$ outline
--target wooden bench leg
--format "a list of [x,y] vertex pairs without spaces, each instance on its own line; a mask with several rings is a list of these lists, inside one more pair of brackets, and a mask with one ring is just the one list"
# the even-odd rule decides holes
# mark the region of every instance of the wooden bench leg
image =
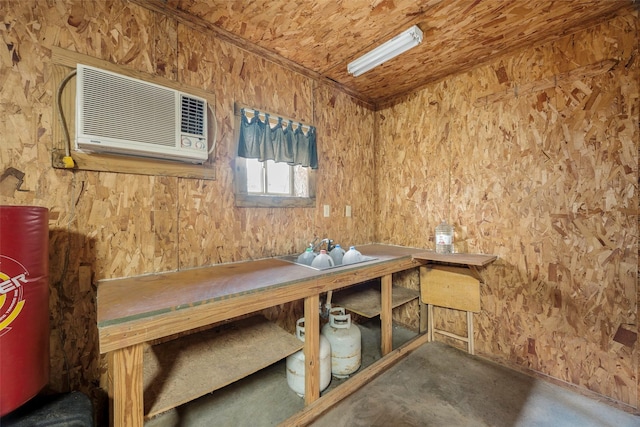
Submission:
[[144,414],[143,399],[143,345],[139,344],[113,351],[108,354],[108,388],[110,412],[110,425],[114,427],[142,427]]
[[420,318],[419,333],[424,333],[428,331],[428,305],[423,303],[419,300],[420,314]]
[[319,295],[312,295],[304,299],[305,327],[305,340],[304,344],[305,366],[305,404],[309,404],[320,398],[320,385],[319,332],[320,328],[319,323]]
[[428,314],[428,318],[427,333],[429,337],[430,342],[434,341],[434,324],[433,305],[429,303],[427,308]]
[[468,353],[472,355],[476,354],[475,353],[474,345],[473,326],[473,312],[469,311],[467,311],[467,326],[468,348]]
[[381,350],[382,356],[389,354],[392,350],[392,274],[381,277],[381,312],[380,316],[381,320]]

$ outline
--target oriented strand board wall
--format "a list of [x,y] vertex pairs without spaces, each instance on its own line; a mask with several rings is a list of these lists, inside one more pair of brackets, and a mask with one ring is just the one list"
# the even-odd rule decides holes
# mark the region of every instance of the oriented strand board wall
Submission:
[[[4,49],[0,50],[0,162],[1,204],[38,205],[50,208],[51,308],[51,387],[58,391],[81,390],[97,397],[102,367],[97,344],[94,283],[101,279],[122,277],[300,252],[315,237],[330,237],[346,245],[373,241],[375,214],[370,202],[374,197],[374,114],[353,102],[351,98],[216,39],[200,29],[185,26],[125,1],[90,1],[70,0],[53,2],[0,0]],[[216,159],[217,181],[52,169],[51,160],[54,90],[50,49],[53,45],[186,83],[215,93],[218,129]],[[233,167],[236,146],[233,140],[233,102],[239,102],[315,124],[318,129],[319,162],[317,208],[234,208]],[[272,310],[269,314],[288,326],[302,309],[294,304]],[[322,204],[329,204],[333,212],[329,218],[322,217]],[[351,204],[354,216],[346,219],[343,206]]]
[[[484,270],[486,284],[481,287],[482,311],[475,315],[475,340],[477,353],[549,375],[638,408],[637,300],[638,232],[639,59],[637,11],[539,48],[526,50],[463,74],[456,75],[428,87],[400,103],[377,113],[380,125],[377,167],[386,172],[378,184],[378,241],[414,246],[432,245],[435,226],[444,218],[455,226],[456,250],[499,255],[498,261]],[[436,312],[438,326],[464,335],[464,316]]]

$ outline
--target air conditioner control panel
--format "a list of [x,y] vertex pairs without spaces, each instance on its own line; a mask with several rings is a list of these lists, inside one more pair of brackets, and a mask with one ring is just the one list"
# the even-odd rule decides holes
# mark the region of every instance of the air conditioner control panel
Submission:
[[200,137],[184,135],[181,138],[181,147],[188,149],[194,149],[200,151],[206,151],[207,147],[206,139]]

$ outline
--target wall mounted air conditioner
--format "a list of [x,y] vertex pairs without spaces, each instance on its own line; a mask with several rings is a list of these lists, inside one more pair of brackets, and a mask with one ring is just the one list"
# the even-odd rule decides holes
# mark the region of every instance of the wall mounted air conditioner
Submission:
[[205,99],[151,83],[85,65],[77,64],[76,109],[76,149],[91,152],[122,154],[176,160],[194,163],[203,163],[208,157],[207,120],[207,103]]

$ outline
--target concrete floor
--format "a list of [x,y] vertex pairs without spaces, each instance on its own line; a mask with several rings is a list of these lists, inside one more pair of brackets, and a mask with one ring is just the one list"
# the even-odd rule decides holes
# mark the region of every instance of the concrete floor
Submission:
[[630,414],[542,380],[534,378],[471,355],[436,341],[423,345],[362,388],[343,400],[311,425],[315,427],[433,426],[506,427],[516,426],[589,427],[623,427],[640,426],[640,417]]
[[[381,375],[321,416],[313,425],[322,426],[521,426],[640,427],[640,418],[597,401],[589,399],[562,388],[497,365],[440,343],[428,343],[410,354]],[[304,408],[304,401],[287,386],[284,360],[245,379],[147,421],[145,427],[209,427],[213,426],[246,427],[275,426]],[[380,341],[379,320],[373,319],[359,325],[363,338],[362,369],[370,365],[381,357],[379,346]],[[401,327],[394,327],[394,349],[413,338],[416,334]],[[333,378],[327,392],[346,381]]]

